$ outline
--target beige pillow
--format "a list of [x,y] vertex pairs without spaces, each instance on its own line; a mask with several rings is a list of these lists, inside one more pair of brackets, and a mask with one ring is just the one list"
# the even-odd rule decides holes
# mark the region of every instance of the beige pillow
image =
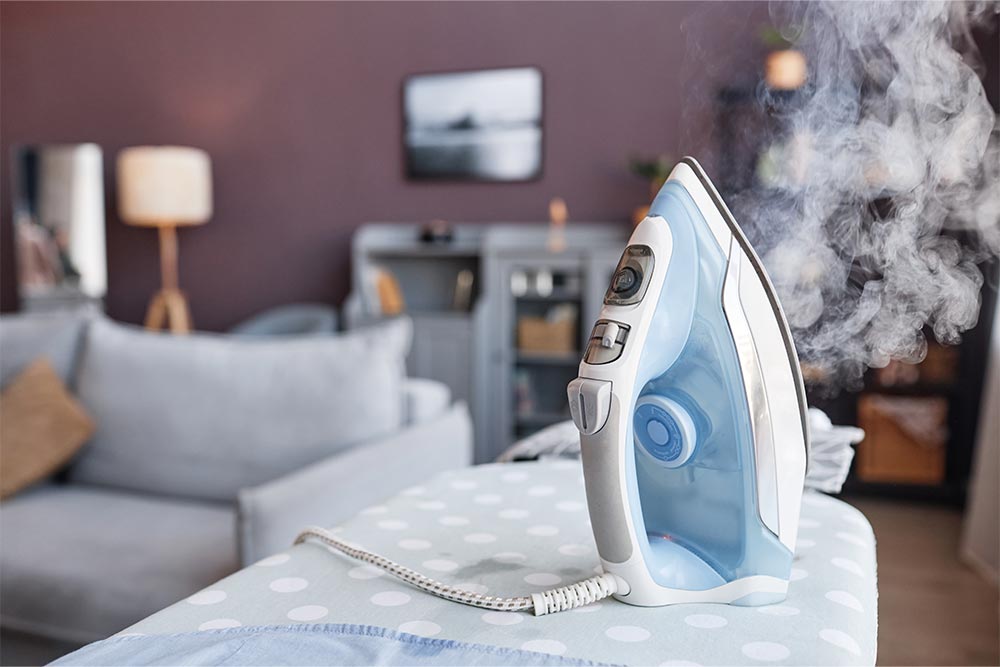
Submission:
[[44,359],[38,359],[25,368],[0,394],[0,498],[6,498],[54,473],[69,461],[93,433],[95,424],[76,399],[69,393],[49,362]]

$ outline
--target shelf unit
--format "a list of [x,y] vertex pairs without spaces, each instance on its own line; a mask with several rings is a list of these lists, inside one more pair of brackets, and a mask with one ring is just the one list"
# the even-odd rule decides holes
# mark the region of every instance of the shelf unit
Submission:
[[[477,462],[491,461],[515,440],[568,417],[565,387],[576,375],[584,343],[600,309],[602,296],[630,232],[627,224],[572,223],[563,234],[564,248],[559,253],[548,250],[550,234],[548,224],[454,224],[454,239],[446,244],[420,242],[420,225],[403,223],[368,223],[360,228],[352,241],[352,290],[345,307],[345,320],[350,328],[381,319],[378,297],[368,285],[373,270],[390,272],[396,279],[414,326],[414,343],[407,363],[409,375],[439,380],[451,387],[454,398],[468,402],[474,420]],[[517,323],[522,316],[542,317],[565,303],[576,308],[570,347],[545,352],[520,349],[517,344]],[[462,270],[473,272],[473,295],[468,310],[453,309],[456,278]],[[548,276],[540,291],[533,276]],[[532,397],[531,405],[522,400],[526,394]]]

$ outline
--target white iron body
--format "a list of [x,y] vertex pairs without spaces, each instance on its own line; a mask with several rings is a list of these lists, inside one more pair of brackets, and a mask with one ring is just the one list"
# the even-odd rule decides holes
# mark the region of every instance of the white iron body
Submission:
[[572,416],[579,429],[590,516],[603,567],[619,581],[618,600],[641,606],[710,602],[752,605],[777,602],[785,598],[796,540],[807,453],[806,404],[800,370],[786,320],[762,265],[709,180],[694,160],[687,158],[676,166],[645,220],[636,227],[614,278],[578,375],[568,388]]

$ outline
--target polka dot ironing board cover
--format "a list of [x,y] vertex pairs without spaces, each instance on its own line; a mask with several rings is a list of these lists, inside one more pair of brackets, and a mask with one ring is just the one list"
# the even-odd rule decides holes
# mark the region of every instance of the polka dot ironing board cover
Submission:
[[[537,618],[525,612],[490,612],[445,601],[403,584],[373,566],[363,565],[310,542],[273,555],[144,620],[123,633],[165,634],[245,626],[277,626],[295,624],[346,624],[375,626],[413,635],[513,649],[604,663],[640,665],[725,665],[748,664],[871,665],[875,663],[877,624],[875,537],[863,514],[839,500],[808,491],[804,497],[797,553],[788,598],[783,604],[754,608],[704,604],[644,609],[609,600],[567,612]],[[381,505],[370,507],[336,530],[343,537],[433,577],[469,590],[517,596],[590,577],[599,567],[587,513],[580,466],[571,460],[535,463],[493,464],[444,473],[422,486],[410,488]]]

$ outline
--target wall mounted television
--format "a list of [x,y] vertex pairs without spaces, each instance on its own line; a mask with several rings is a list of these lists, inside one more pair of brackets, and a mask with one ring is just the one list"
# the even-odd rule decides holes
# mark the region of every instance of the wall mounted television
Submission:
[[474,71],[410,75],[405,79],[403,87],[404,139],[407,177],[414,180],[527,181],[539,178],[542,170],[542,151],[543,88],[541,71],[534,66]]

